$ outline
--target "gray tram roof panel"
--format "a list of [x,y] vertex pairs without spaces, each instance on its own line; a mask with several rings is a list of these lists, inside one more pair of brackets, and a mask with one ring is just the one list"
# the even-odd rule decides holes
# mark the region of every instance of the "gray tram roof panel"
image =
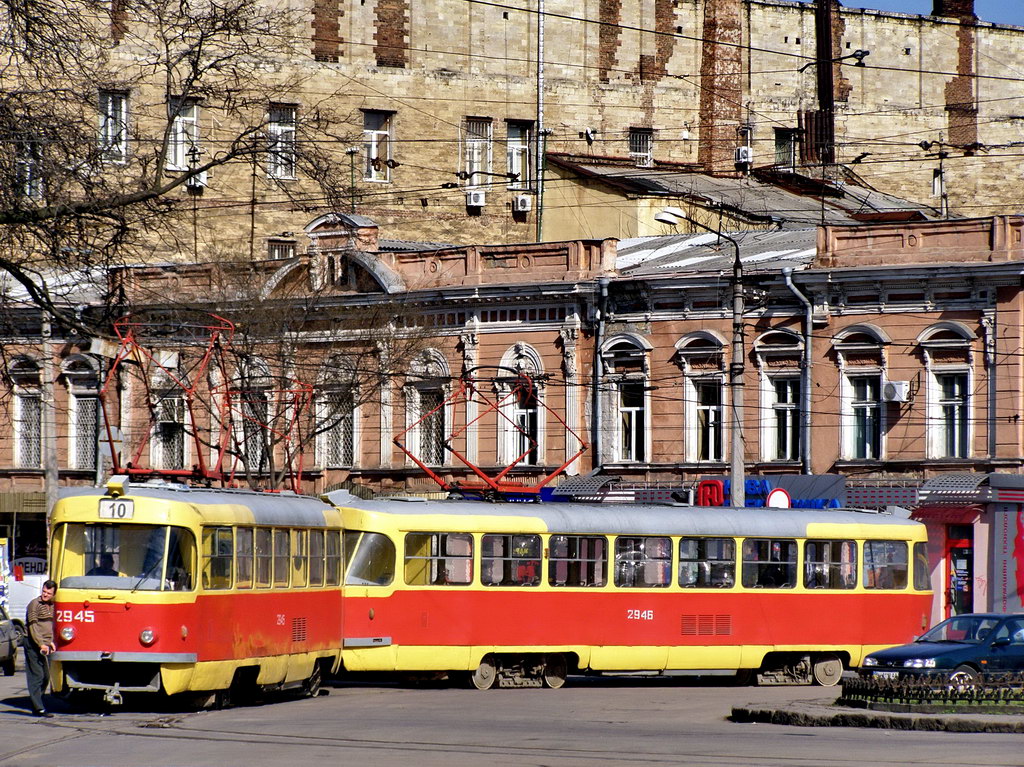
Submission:
[[[325,525],[323,512],[330,507],[318,498],[287,493],[267,493],[250,490],[193,488],[171,483],[152,484],[132,482],[126,493],[125,498],[145,497],[180,502],[198,506],[242,504],[253,512],[255,523],[265,525],[291,525],[321,527]],[[105,487],[67,487],[60,490],[60,499],[86,496],[107,497]]]
[[742,509],[688,506],[584,503],[490,503],[474,501],[379,498],[365,501],[344,491],[334,491],[326,495],[335,505],[376,513],[413,517],[424,515],[515,517],[532,517],[540,521],[550,533],[631,535],[708,535],[731,536],[805,536],[809,524],[875,524],[895,527],[916,526],[921,524],[899,516],[853,510]]

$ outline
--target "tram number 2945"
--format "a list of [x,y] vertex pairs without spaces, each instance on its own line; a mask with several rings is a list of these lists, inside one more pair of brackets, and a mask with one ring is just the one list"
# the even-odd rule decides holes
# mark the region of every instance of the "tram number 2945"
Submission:
[[70,610],[58,610],[56,613],[56,621],[62,623],[71,623],[75,622],[84,623],[91,623],[95,622],[95,613],[91,610],[80,610],[76,611]]
[[634,609],[627,609],[627,620],[642,620],[647,621],[654,620],[654,611],[651,609],[644,610]]

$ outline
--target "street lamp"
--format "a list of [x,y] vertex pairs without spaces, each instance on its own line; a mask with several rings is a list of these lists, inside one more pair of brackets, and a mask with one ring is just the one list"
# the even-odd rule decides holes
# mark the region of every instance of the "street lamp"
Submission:
[[743,427],[744,373],[744,339],[743,316],[744,309],[743,272],[739,244],[735,239],[692,218],[678,207],[668,207],[653,216],[656,221],[676,227],[681,219],[697,227],[706,230],[731,243],[734,251],[732,286],[732,324],[733,328],[732,359],[729,369],[729,385],[731,393],[731,408],[732,414],[730,452],[730,504],[735,507],[745,507],[745,476]]
[[871,54],[869,50],[857,49],[850,54],[830,59],[810,61],[799,68],[798,71],[802,72],[811,67],[823,63],[835,63],[852,58],[857,59],[853,66],[860,67],[865,67],[864,58]]

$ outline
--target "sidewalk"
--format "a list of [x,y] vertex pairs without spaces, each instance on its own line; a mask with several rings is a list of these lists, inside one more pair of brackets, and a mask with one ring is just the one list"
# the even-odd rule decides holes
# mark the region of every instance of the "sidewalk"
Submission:
[[852,727],[928,731],[997,733],[1024,733],[1024,715],[986,714],[971,713],[959,714],[931,714],[887,712],[853,708],[820,702],[794,702],[779,706],[767,706],[751,705],[733,708],[730,721],[742,723],[764,723],[816,727]]

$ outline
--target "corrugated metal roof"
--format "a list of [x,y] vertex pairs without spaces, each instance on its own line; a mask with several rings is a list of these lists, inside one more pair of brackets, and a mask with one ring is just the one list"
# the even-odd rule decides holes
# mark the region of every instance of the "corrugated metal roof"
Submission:
[[[619,242],[616,263],[618,271],[625,276],[640,276],[663,275],[667,272],[715,272],[731,270],[734,262],[735,250],[730,242],[712,233],[623,239]],[[725,233],[739,244],[741,256],[741,263],[752,272],[777,270],[787,267],[801,269],[810,264],[816,253],[817,230],[813,229]]]

